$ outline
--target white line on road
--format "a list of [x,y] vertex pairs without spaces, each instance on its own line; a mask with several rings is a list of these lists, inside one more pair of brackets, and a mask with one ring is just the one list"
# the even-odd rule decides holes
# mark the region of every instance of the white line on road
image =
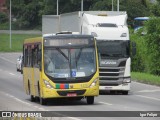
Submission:
[[10,73],[8,74],[13,75],[14,75],[16,74]]
[[103,102],[97,102],[99,103],[107,105],[112,105],[114,104]]
[[160,89],[157,89],[153,90],[146,90],[136,91],[139,92],[149,93],[156,92],[160,92]]
[[[31,104],[27,102],[20,100],[22,99],[17,98],[14,96],[4,92],[0,91],[0,93],[1,93],[19,102],[27,105],[35,108],[43,111],[50,111],[41,107],[35,106],[34,106]],[[81,120],[81,119],[74,117],[65,116],[65,117],[73,120]],[[63,116],[62,114],[57,113],[58,115]]]
[[10,60],[3,57],[0,57],[2,59],[13,64],[17,64],[15,62],[11,61]]
[[149,99],[153,100],[160,101],[160,99],[152,97],[145,96],[141,95],[134,95],[136,96]]

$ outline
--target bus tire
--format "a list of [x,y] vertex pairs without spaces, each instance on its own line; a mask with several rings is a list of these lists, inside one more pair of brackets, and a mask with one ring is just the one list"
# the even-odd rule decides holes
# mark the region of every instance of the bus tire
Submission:
[[46,105],[47,104],[47,100],[41,97],[41,94],[39,82],[38,83],[38,87],[39,99],[41,105]]
[[36,99],[32,94],[31,96],[31,102],[35,102],[36,100]]
[[87,104],[93,104],[94,102],[94,96],[88,96],[87,99]]
[[45,99],[41,97],[40,98],[40,104],[42,105],[46,105],[47,103],[46,99]]
[[28,80],[28,94],[30,95],[31,94],[30,87],[30,82]]

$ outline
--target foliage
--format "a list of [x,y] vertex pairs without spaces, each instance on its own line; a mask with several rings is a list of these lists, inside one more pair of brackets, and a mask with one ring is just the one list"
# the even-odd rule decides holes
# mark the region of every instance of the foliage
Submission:
[[[13,1],[12,2],[12,15],[14,15],[13,17],[17,19],[17,21],[12,23],[16,25],[18,25],[16,26],[20,29],[26,29],[33,28],[38,25],[41,24],[41,18],[42,14],[41,9],[43,9],[43,4],[44,0],[15,0]],[[9,2],[7,4],[9,9]]]
[[149,84],[160,86],[160,76],[158,76],[150,74],[138,72],[133,72],[131,73],[132,79],[132,80],[144,83]]
[[8,19],[7,15],[4,13],[0,12],[0,23],[3,23],[7,21]]
[[132,58],[132,70],[134,71],[141,72],[145,72],[156,75],[160,75],[160,41],[160,34],[159,36],[160,30],[160,18],[156,18],[158,17],[154,18],[150,18],[150,20],[145,23],[145,25],[144,30],[145,28],[147,30],[147,34],[143,36],[142,37],[141,33],[143,30],[142,28],[138,33],[134,34],[131,34],[131,40],[136,42],[137,46],[137,52],[136,56]]
[[152,18],[146,23],[147,33],[147,34],[145,38],[146,42],[145,41],[148,55],[146,56],[148,63],[148,68],[149,72],[153,74],[160,75],[160,33],[159,35],[160,31],[160,18]]
[[122,8],[119,10],[126,11],[127,11],[129,18],[129,20],[132,20],[136,17],[143,16],[147,16],[151,13],[147,12],[150,10],[148,10],[147,1],[143,0],[121,0],[121,4],[122,4],[120,8]]
[[145,48],[144,43],[145,41],[144,36],[139,35],[139,33],[135,34],[131,34],[131,39],[130,37],[131,41],[137,42],[136,43],[136,47],[137,49],[136,56],[133,56],[132,58],[132,62],[131,67],[132,65],[132,71],[143,72],[145,72],[145,61],[144,63],[145,59]]
[[152,4],[150,7],[150,12],[151,12],[153,16],[158,16],[156,17],[160,16],[160,0],[159,1],[158,0],[156,4]]
[[[37,26],[41,25],[42,21],[42,15],[50,15],[48,14],[56,15],[57,13],[57,0],[12,0],[12,12],[17,21],[12,23],[18,27],[15,29],[31,29]],[[133,20],[134,17],[141,16],[155,15],[158,14],[159,16],[160,12],[156,10],[158,10],[160,5],[158,4],[151,5],[149,1],[150,0],[120,0],[120,11],[127,11],[129,20]],[[84,4],[83,9],[84,7],[84,11],[92,10],[96,10],[111,11],[112,9],[112,0],[83,0]],[[59,0],[59,14],[70,12],[79,11],[81,10],[81,0]],[[113,3],[114,9],[115,10],[117,10],[117,0],[113,0],[114,4]],[[7,5],[9,9],[9,0],[7,0]]]

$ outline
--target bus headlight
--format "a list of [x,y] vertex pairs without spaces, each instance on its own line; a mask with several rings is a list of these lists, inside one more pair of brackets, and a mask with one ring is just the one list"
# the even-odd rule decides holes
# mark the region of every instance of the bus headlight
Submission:
[[46,80],[43,80],[46,87],[50,89],[51,89],[55,88]]
[[96,86],[97,82],[99,79],[100,78],[97,78],[91,83],[90,88],[91,88],[95,86]]
[[130,83],[131,82],[131,78],[124,78],[123,81],[123,83]]

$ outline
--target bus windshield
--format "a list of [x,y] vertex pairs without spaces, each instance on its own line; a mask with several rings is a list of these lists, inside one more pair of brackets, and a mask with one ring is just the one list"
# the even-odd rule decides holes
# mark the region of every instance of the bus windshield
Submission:
[[44,53],[44,63],[45,73],[49,76],[55,78],[72,78],[89,76],[96,72],[96,66],[95,49],[92,47],[85,48],[87,47],[79,48],[57,48],[51,47],[49,48],[45,48]]
[[46,74],[46,75],[55,79],[56,78],[77,78],[88,77],[92,75],[96,72],[96,58],[95,51],[94,40],[89,40],[92,38],[58,38],[55,39],[49,39],[44,41],[45,46],[44,47],[44,71]]

